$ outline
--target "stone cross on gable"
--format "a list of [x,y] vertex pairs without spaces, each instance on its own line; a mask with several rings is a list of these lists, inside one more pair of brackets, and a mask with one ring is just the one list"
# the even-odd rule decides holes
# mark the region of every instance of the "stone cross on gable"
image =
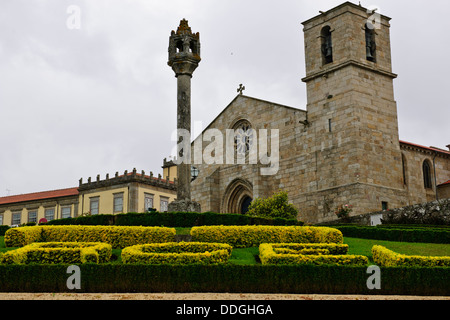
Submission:
[[240,95],[242,95],[244,90],[245,90],[245,86],[244,86],[241,84],[240,83],[238,90],[237,88],[237,93],[238,91]]

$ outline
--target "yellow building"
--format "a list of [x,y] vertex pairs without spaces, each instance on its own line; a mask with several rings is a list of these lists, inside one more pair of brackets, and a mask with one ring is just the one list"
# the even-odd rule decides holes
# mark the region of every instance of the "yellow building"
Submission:
[[176,180],[168,178],[162,179],[161,175],[154,177],[152,173],[146,176],[144,171],[137,173],[135,168],[131,173],[126,171],[121,175],[117,172],[113,178],[107,174],[105,179],[101,180],[99,174],[94,182],[90,177],[84,184],[81,178],[78,187],[3,197],[0,197],[0,225],[18,225],[31,222],[37,223],[43,219],[49,220],[80,216],[84,214],[114,214],[132,212],[146,212],[152,209],[162,212],[167,211],[168,204],[176,199]]

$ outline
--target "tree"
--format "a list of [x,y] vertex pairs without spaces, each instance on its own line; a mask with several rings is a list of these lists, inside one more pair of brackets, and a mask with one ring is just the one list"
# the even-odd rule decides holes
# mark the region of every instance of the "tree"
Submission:
[[294,205],[288,203],[288,196],[287,192],[281,190],[270,197],[265,199],[259,198],[254,199],[250,205],[247,214],[252,216],[256,216],[272,218],[280,218],[293,219],[297,218],[298,212]]

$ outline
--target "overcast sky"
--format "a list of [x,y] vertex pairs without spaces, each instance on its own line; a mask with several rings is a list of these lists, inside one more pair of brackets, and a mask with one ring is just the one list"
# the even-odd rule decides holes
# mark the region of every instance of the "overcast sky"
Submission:
[[[107,175],[134,169],[162,173],[162,161],[172,153],[171,135],[176,126],[176,78],[167,63],[168,42],[171,30],[176,29],[181,19],[186,18],[194,32],[200,32],[202,60],[192,79],[192,122],[201,121],[204,128],[231,102],[240,83],[244,83],[246,95],[306,110],[306,85],[300,81],[305,74],[302,22],[344,2],[340,0],[244,0],[179,0],[175,1],[127,0],[0,0],[0,196],[10,195],[78,186],[78,179]],[[443,148],[450,143],[450,110],[448,100],[450,66],[449,21],[450,0],[407,1],[365,0],[361,4],[366,7],[379,7],[379,12],[392,18],[391,29],[393,72],[399,75],[394,84],[399,119],[400,139],[424,145]],[[71,4],[80,9],[80,29],[70,29],[74,11],[67,11]]]

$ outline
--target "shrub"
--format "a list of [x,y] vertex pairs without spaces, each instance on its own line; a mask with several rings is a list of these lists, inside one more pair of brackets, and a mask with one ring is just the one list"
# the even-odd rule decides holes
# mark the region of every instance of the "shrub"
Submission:
[[286,191],[281,191],[266,199],[258,198],[254,199],[249,206],[247,214],[251,216],[256,216],[272,218],[278,218],[293,219],[297,217],[298,211],[294,205],[288,203],[288,195]]
[[347,244],[327,243],[280,243],[278,244],[272,244],[272,247],[276,253],[278,253],[307,254],[304,252],[308,252],[308,254],[321,254],[321,252],[326,252],[327,254],[338,255],[342,255],[347,254],[349,248]]
[[204,226],[200,227],[192,227],[191,232],[192,240],[202,242],[226,243],[236,248],[243,247],[256,247],[263,243],[343,243],[343,238],[342,234],[339,230],[326,227],[280,226]]
[[[320,294],[404,295],[421,296],[450,296],[450,268],[425,268],[407,267],[381,268],[382,280],[381,290],[368,290],[367,285],[367,266],[305,265],[245,265],[225,264],[203,265],[198,264],[178,265],[108,264],[80,264],[82,284],[79,292],[93,293],[162,292],[177,292],[181,293],[194,292],[240,293],[247,292],[259,293]],[[67,288],[67,265],[0,265],[0,292],[73,292]]]
[[31,243],[40,241],[41,235],[42,227],[38,226],[32,226],[30,227],[21,227],[8,229],[5,234],[4,240],[7,247],[22,247],[26,245]]
[[112,215],[101,214],[99,215],[85,216],[74,218],[56,219],[48,222],[46,225],[106,225],[129,226],[155,226],[178,227],[189,227],[205,225],[303,225],[303,222],[296,219],[274,218],[261,217],[238,214],[234,214],[207,212],[200,213],[194,212],[153,212],[149,213],[128,213]]
[[34,227],[27,227],[13,228],[8,230],[5,235],[5,244],[9,247],[21,247],[34,242],[53,242],[57,241],[66,242],[102,242],[111,244],[113,248],[122,248],[138,244],[149,243],[172,242],[176,233],[175,228],[153,227],[119,226],[36,226]]
[[397,253],[379,245],[372,246],[372,254],[374,262],[381,266],[386,267],[395,267],[399,266],[406,267],[404,266],[413,267],[450,267],[450,256],[440,256],[436,257],[426,256],[411,256]]
[[[320,249],[320,247],[312,248],[308,249],[307,254],[303,253],[305,249],[299,250],[298,253],[291,253],[289,248],[290,253],[284,252],[281,253],[274,248],[293,247],[289,244],[272,244],[264,243],[259,246],[259,254],[262,264],[266,265],[269,264],[313,264],[318,265],[322,264],[345,265],[356,265],[360,266],[367,265],[369,261],[366,256],[358,255],[349,255],[343,254],[339,255],[327,254],[322,254],[329,251],[333,246],[329,246],[329,249]],[[322,246],[326,248],[328,246]]]
[[429,227],[417,226],[418,227],[410,226],[392,226],[388,227],[383,225],[375,227],[367,226],[345,225],[341,225],[332,227],[341,230],[344,236],[368,239],[384,240],[404,242],[444,243],[450,243],[450,229],[448,228]]
[[112,250],[111,245],[98,242],[49,242],[45,243],[33,243],[15,250],[8,251],[1,257],[0,262],[7,264],[27,264],[31,263],[52,264],[56,264],[61,263],[65,264],[84,263],[101,263],[108,262],[111,256]]
[[223,263],[227,262],[231,254],[232,247],[226,244],[218,243],[181,242],[177,243],[149,244],[131,246],[122,250],[122,263],[165,264],[188,264],[195,263],[206,264]]

